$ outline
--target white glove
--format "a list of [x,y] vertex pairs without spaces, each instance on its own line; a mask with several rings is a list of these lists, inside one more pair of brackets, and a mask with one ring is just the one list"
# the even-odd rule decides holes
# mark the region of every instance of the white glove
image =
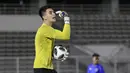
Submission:
[[56,15],[57,13],[60,18],[64,18],[64,23],[66,24],[70,24],[70,17],[68,17],[68,13],[64,11],[56,11]]
[[64,17],[64,23],[66,24],[70,24],[70,17]]
[[56,14],[60,15],[59,16],[59,17],[63,18],[69,15],[68,14],[68,13],[64,11],[56,11]]
[[64,61],[68,58],[69,54],[67,51],[63,58],[63,59],[60,60],[63,61]]

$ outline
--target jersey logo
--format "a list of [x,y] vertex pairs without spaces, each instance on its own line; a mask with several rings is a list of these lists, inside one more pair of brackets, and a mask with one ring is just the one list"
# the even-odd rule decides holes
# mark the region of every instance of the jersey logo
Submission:
[[92,70],[92,68],[89,68],[89,70]]

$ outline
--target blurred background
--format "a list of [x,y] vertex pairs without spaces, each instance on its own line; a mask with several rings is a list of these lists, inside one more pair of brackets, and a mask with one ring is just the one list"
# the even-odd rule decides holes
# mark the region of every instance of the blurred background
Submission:
[[[86,73],[86,69],[89,63],[90,65],[91,61],[91,56],[93,53],[97,53],[101,55],[100,59],[100,63],[104,66],[106,73],[130,73],[130,19],[130,0],[0,0],[0,73],[33,73],[34,50],[34,42],[35,34],[39,26],[41,25],[42,21],[40,17],[38,15],[38,11],[40,7],[45,5],[48,4],[52,5],[56,10],[64,10],[68,12],[71,18],[71,30],[72,28],[71,36],[71,40],[69,41],[61,41],[57,40],[55,44],[61,44],[69,48],[71,53],[69,58],[66,61],[62,62],[58,61],[54,61],[55,67],[58,72],[59,73]],[[63,22],[58,19],[58,22],[52,27],[62,30]]]

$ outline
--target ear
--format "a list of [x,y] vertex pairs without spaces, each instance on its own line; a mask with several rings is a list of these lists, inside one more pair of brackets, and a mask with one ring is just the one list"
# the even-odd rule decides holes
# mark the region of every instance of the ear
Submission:
[[48,19],[44,16],[41,17],[45,20]]
[[43,12],[43,17],[42,15],[43,20],[46,20],[46,14],[47,13]]
[[42,16],[43,19],[45,19],[45,16]]

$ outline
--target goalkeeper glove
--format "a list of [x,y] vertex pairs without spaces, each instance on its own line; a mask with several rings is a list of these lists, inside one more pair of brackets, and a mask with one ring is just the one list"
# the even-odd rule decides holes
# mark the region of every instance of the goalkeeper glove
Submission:
[[67,51],[64,56],[61,60],[62,61],[64,61],[68,58],[69,54]]
[[64,11],[56,11],[56,14],[58,14],[60,18],[64,18],[64,23],[66,24],[70,24],[70,17],[68,17],[68,13]]

